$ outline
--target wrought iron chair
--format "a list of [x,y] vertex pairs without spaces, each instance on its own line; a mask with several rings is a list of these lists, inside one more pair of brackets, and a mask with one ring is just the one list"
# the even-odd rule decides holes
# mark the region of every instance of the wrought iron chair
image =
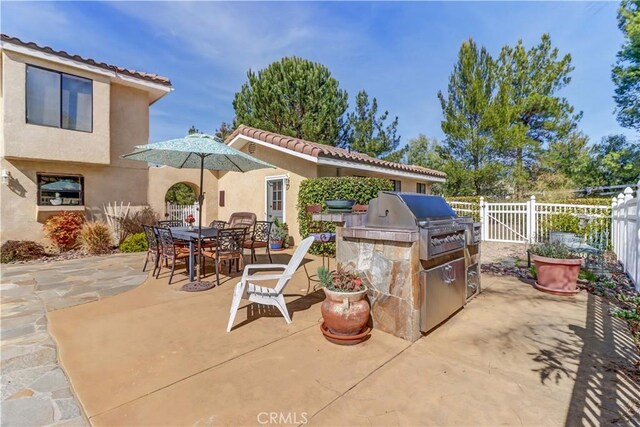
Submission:
[[272,226],[272,222],[264,221],[256,221],[256,222],[252,230],[250,230],[251,237],[245,240],[243,244],[244,249],[250,249],[251,253],[250,258],[252,262],[257,262],[257,257],[255,251],[256,248],[266,248],[266,253],[268,256],[271,263],[273,262],[270,252],[269,241]]
[[159,267],[160,253],[160,244],[158,238],[157,232],[153,226],[147,225],[143,225],[143,228],[145,235],[148,247],[142,272],[146,271],[150,256],[154,264],[154,267],[152,275],[155,276],[156,271]]
[[226,228],[227,224],[227,222],[222,220],[213,220],[209,225],[210,228],[222,229]]
[[[171,274],[169,280],[169,285],[171,285],[175,269],[175,265],[177,261],[184,261],[187,268],[188,266],[186,260],[190,255],[189,249],[182,246],[175,241],[169,228],[156,228],[160,244],[161,244],[160,255],[163,260],[166,267],[169,267],[169,261],[171,261]],[[162,262],[159,262],[159,268],[156,277],[158,279],[162,269]]]
[[[202,249],[201,255],[207,258],[211,258],[214,262],[215,271],[217,284],[219,285],[219,279],[220,263],[223,261],[229,261],[229,273],[231,273],[231,266],[232,262],[236,262],[236,271],[240,271],[243,266],[243,243],[245,239],[246,228],[224,229],[219,231],[216,239],[214,247],[206,247]],[[205,263],[203,259],[202,267],[204,272]]]
[[180,227],[185,225],[183,221],[179,220],[164,220],[162,221],[158,221],[158,227],[162,228],[175,227]]
[[230,216],[227,227],[230,228],[235,228],[244,227],[249,228],[253,227],[255,223],[257,218],[255,213],[247,212],[235,212]]

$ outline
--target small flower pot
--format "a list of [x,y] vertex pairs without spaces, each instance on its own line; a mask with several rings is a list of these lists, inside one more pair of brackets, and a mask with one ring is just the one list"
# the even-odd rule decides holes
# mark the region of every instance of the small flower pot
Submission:
[[578,258],[574,259],[567,259],[549,258],[533,255],[532,259],[536,267],[537,281],[534,286],[540,291],[556,295],[576,295],[579,291],[577,288],[577,281],[582,263],[582,259]]
[[271,250],[281,250],[283,246],[283,240],[271,240],[269,244]]
[[321,307],[321,311],[324,322],[324,325],[331,334],[341,336],[354,336],[360,334],[364,329],[367,324],[369,317],[370,309],[368,301],[365,299],[366,289],[355,292],[337,292],[323,287],[326,297]]

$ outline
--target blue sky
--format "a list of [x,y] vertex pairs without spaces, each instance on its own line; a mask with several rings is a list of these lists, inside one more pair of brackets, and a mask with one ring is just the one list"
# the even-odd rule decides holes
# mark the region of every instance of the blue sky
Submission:
[[561,92],[577,109],[585,112],[580,127],[594,142],[611,133],[634,134],[616,124],[610,70],[623,39],[616,25],[617,2],[393,2],[312,3],[308,2],[259,3],[201,2],[15,2],[1,1],[1,32],[23,39],[121,66],[164,75],[171,78],[175,91],[151,107],[151,142],[182,136],[191,125],[211,134],[223,120],[230,121],[233,116],[232,98],[245,80],[247,69],[260,69],[284,56],[296,55],[325,64],[350,96],[350,106],[358,90],[365,89],[378,99],[380,107],[399,117],[402,143],[421,133],[443,139],[440,123],[442,116],[437,96],[438,90],[445,90],[461,42],[470,37],[496,55],[504,44],[513,44],[521,38],[528,47],[538,41],[542,33],[548,32],[561,53],[571,53],[575,67],[572,83]]

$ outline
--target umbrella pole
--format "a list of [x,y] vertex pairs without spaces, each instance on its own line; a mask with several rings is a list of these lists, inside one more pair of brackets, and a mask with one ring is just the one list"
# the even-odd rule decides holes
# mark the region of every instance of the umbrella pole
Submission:
[[200,178],[200,194],[198,198],[199,209],[198,220],[198,249],[197,258],[198,262],[197,275],[197,282],[200,282],[201,276],[201,262],[202,254],[201,256],[202,217],[202,208],[204,199],[203,184],[204,162],[205,154],[200,154],[201,159]]

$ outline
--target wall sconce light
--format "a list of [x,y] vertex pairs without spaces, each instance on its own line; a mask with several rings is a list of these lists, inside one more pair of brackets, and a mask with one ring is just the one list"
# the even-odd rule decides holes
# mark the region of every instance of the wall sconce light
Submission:
[[287,189],[289,188],[290,179],[290,175],[291,174],[287,173],[284,179],[284,184]]
[[2,169],[1,174],[1,180],[2,184],[7,185],[8,185],[11,177],[10,171],[6,169]]

